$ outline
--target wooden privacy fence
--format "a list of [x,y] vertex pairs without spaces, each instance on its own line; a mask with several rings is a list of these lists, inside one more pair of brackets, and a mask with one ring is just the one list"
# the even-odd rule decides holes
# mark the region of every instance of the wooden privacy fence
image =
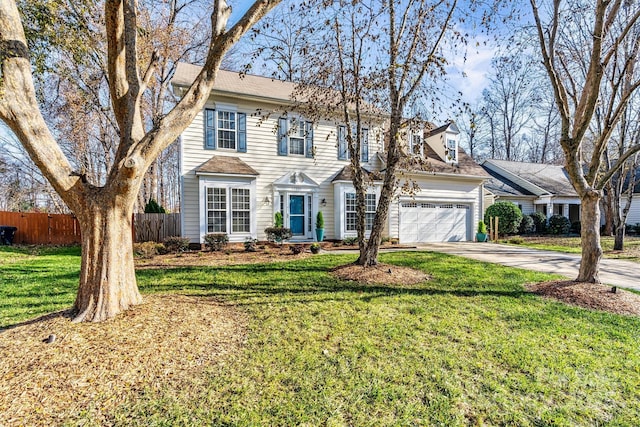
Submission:
[[[75,216],[66,214],[7,212],[0,211],[0,226],[13,226],[18,228],[13,240],[13,244],[53,244],[64,245],[81,243],[81,235],[79,223]],[[132,234],[136,242],[154,241],[161,242],[167,237],[181,235],[180,218],[180,213],[172,214],[134,214]]]
[[72,215],[60,214],[38,213],[6,212],[0,212],[0,225],[18,227],[13,240],[14,244],[58,244],[62,245],[71,244],[77,244],[81,242],[81,236],[79,224],[76,218]]
[[134,242],[143,242],[150,241],[161,242],[166,238],[172,236],[181,236],[180,213],[165,214],[159,213],[150,213],[146,214],[134,214]]

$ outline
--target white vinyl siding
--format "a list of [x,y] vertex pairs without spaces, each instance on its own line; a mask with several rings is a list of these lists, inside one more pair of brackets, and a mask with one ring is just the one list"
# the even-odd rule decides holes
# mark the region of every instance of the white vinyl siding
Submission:
[[[278,114],[273,114],[269,117],[254,113],[258,111],[273,111],[279,107],[274,104],[246,101],[228,97],[217,97],[215,105],[211,99],[206,108],[234,111],[226,106],[231,105],[236,107],[236,127],[240,126],[240,112],[246,114],[246,137],[249,147],[248,152],[204,149],[205,111],[197,115],[192,123],[180,136],[181,155],[182,205],[183,236],[190,238],[192,242],[203,243],[202,236],[207,233],[208,224],[206,200],[207,188],[227,188],[227,203],[231,203],[231,188],[245,188],[250,190],[250,233],[233,233],[231,218],[231,208],[227,209],[227,228],[230,240],[241,243],[248,237],[266,240],[264,229],[273,225],[275,212],[280,208],[280,195],[274,193],[273,183],[286,174],[295,171],[305,173],[319,185],[309,192],[306,201],[306,229],[315,227],[315,217],[318,211],[323,211],[325,222],[325,239],[341,239],[347,236],[344,226],[344,193],[341,188],[350,188],[347,192],[355,192],[350,183],[335,183],[331,181],[348,162],[336,161],[336,151],[337,139],[335,122],[328,120],[314,122],[314,158],[308,158],[305,144],[305,156],[291,155],[282,156],[278,156],[277,145]],[[235,156],[257,171],[259,175],[248,177],[195,175],[195,170],[214,156]],[[379,128],[372,125],[368,131],[369,151],[369,168],[374,169],[383,167],[376,153],[381,152],[384,139]],[[466,194],[466,183],[462,184],[463,190],[459,190],[456,184],[458,178],[439,179],[444,182],[442,191],[436,194],[449,194],[446,189],[451,189],[455,194],[461,191]],[[397,238],[397,227],[394,232],[391,221],[385,234]],[[397,211],[392,204],[390,215],[397,226]],[[479,188],[480,179],[474,181],[475,189]],[[349,232],[350,237],[356,232]],[[242,136],[237,135],[238,142]]]

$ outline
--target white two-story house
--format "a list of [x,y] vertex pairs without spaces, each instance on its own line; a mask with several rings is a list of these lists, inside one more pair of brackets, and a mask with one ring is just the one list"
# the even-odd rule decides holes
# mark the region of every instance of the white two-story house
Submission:
[[[194,243],[202,243],[206,233],[227,233],[231,242],[243,242],[248,238],[265,239],[265,229],[274,225],[274,213],[282,212],[285,227],[292,229],[292,241],[311,242],[315,240],[315,221],[317,212],[322,210],[325,221],[325,240],[339,240],[356,235],[356,209],[355,192],[350,179],[350,163],[346,146],[346,124],[330,120],[311,120],[293,111],[291,98],[296,84],[250,75],[240,77],[239,73],[220,70],[217,75],[216,84],[204,109],[183,133],[180,140],[180,159],[182,202],[182,234]],[[475,225],[481,217],[483,182],[489,176],[459,146],[459,133],[454,123],[435,129],[419,129],[406,133],[406,156],[417,159],[398,174],[399,184],[414,188],[411,194],[399,191],[391,207],[386,234],[403,242],[458,241],[473,240]],[[361,159],[363,167],[377,177],[385,171],[384,136],[385,116],[369,120],[363,133]],[[180,63],[171,82],[178,97],[191,84],[201,67]],[[371,225],[379,196],[381,182],[373,179],[366,198],[367,228]]]

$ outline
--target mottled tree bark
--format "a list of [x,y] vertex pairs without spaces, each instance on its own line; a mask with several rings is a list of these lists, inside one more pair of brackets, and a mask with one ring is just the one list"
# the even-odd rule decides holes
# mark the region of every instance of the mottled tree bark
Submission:
[[599,276],[599,264],[602,257],[602,250],[600,242],[600,234],[599,230],[600,224],[600,209],[599,205],[600,199],[600,193],[596,191],[589,191],[581,199],[581,235],[582,257],[578,276],[575,281],[581,282],[600,283]]
[[110,197],[111,201],[100,202],[94,201],[82,212],[77,212],[82,234],[82,260],[79,287],[74,306],[77,314],[73,321],[85,321],[100,322],[115,316],[122,311],[142,302],[142,298],[138,290],[135,274],[132,248],[132,202],[119,203],[117,198]]

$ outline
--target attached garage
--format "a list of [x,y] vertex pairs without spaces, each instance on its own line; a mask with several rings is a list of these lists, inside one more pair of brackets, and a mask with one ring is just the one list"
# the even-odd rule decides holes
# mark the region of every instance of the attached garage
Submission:
[[468,241],[471,235],[472,212],[471,205],[467,204],[451,203],[407,202],[401,202],[399,210],[399,241],[405,243]]

